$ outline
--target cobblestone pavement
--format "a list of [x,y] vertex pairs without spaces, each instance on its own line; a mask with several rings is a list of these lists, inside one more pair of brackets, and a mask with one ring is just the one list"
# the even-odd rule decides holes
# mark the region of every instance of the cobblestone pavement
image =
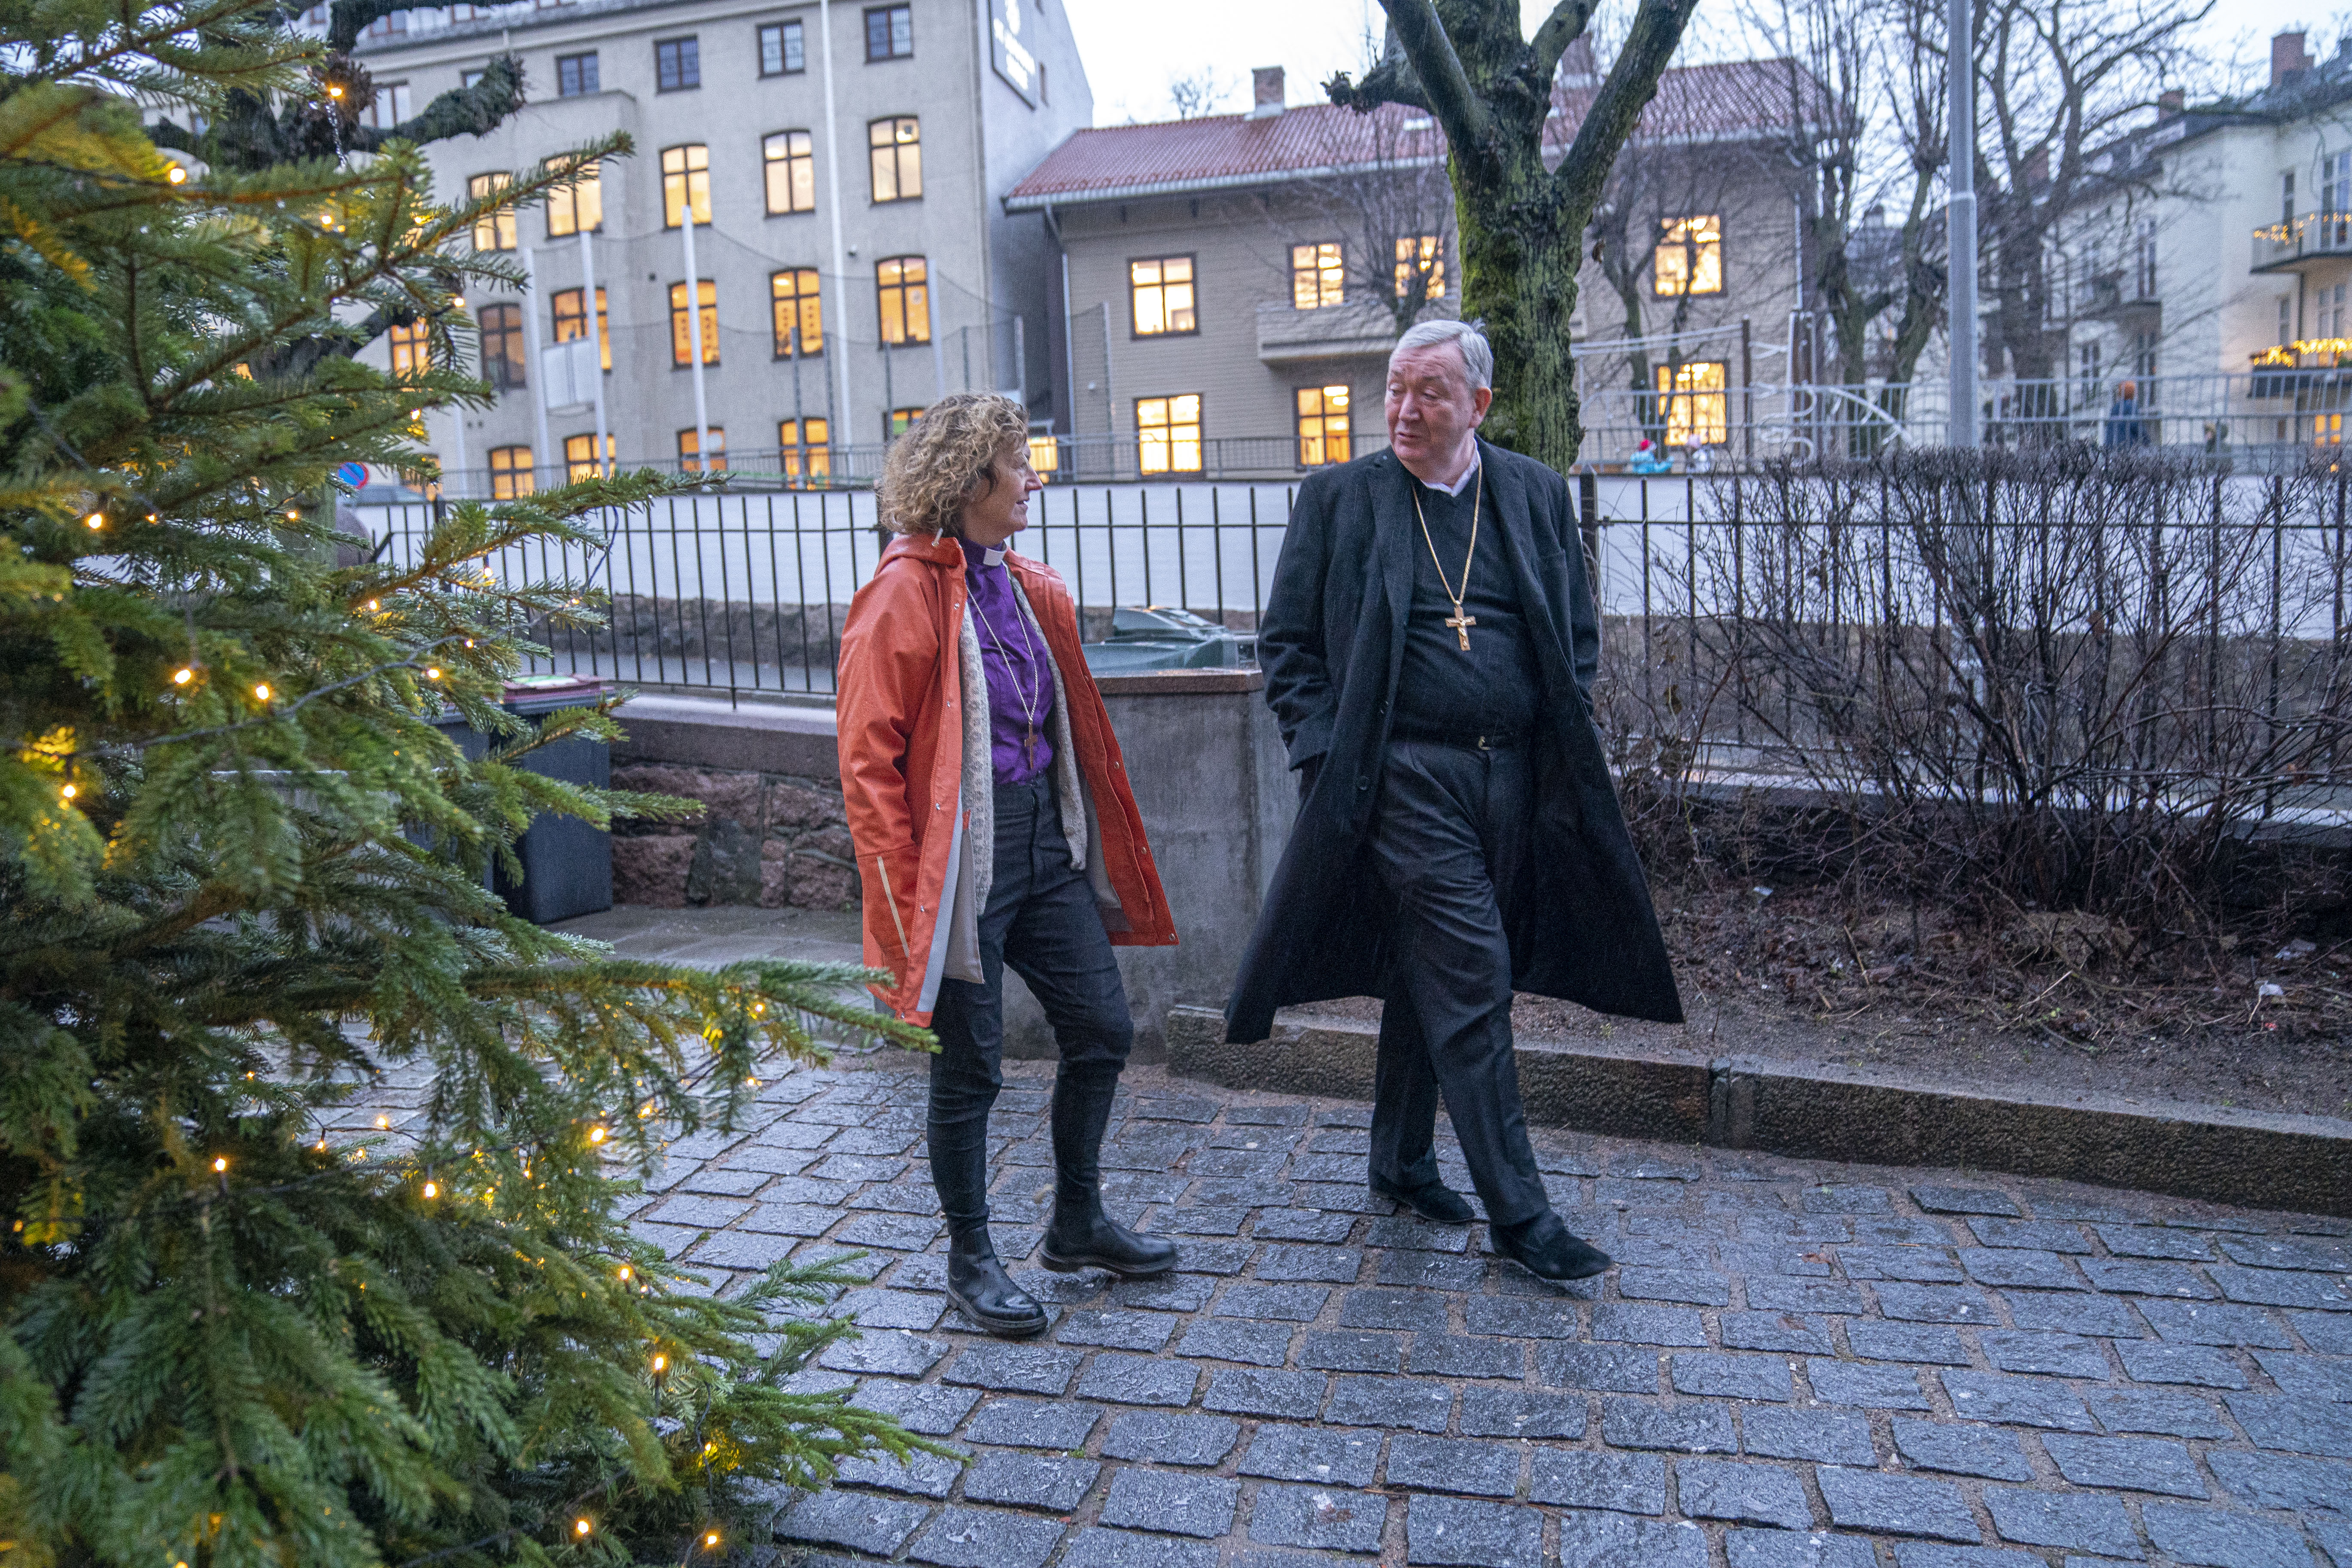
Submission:
[[[970,1463],[865,1464],[778,1515],[776,1536],[831,1568],[865,1557],[961,1568],[1291,1568],[1348,1559],[1478,1568],[2023,1568],[2128,1561],[2251,1568],[2352,1568],[2352,1224],[2006,1177],[1847,1166],[1539,1131],[1541,1168],[1568,1222],[1620,1260],[1604,1279],[1559,1291],[1487,1255],[1484,1227],[1432,1228],[1366,1195],[1364,1106],[1221,1091],[1133,1068],[1105,1155],[1107,1200],[1124,1218],[1181,1240],[1181,1271],[1155,1282],[1053,1275],[1028,1266],[1051,1200],[1045,1066],[1013,1063],[992,1125],[996,1247],[1055,1318],[1038,1341],[1004,1343],[971,1331],[940,1294],[946,1242],[922,1156],[923,1068],[884,1055],[861,1070],[796,1070],[771,1083],[747,1128],[681,1142],[637,1223],[687,1265],[724,1274],[862,1247],[876,1276],[837,1304],[865,1328],[804,1375],[967,1451]],[[1468,1185],[1448,1141],[1448,1178]]]

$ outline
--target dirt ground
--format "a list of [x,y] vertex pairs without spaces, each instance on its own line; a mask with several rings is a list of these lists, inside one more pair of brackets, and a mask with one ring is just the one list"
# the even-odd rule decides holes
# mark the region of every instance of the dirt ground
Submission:
[[[1664,895],[1661,916],[1678,973],[1687,1022],[1679,1027],[1606,1018],[1568,1003],[1522,994],[1513,1015],[1520,1038],[1571,1040],[1688,1060],[1746,1054],[1797,1065],[1832,1065],[1939,1086],[2060,1096],[2089,1092],[2144,1102],[2183,1102],[2352,1119],[2352,943],[2320,948],[2305,942],[2255,953],[2229,949],[2160,964],[2137,964],[2109,950],[2109,933],[2080,916],[2028,916],[2009,931],[1963,930],[1906,909],[1857,911],[1825,893],[1721,888]],[[1356,998],[1315,1010],[1376,1019],[1379,1003]]]

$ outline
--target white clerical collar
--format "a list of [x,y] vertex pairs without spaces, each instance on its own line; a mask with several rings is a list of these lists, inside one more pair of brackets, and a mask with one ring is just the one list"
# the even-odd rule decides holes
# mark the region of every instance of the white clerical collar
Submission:
[[1007,552],[1007,548],[1003,546],[983,548],[982,557],[984,563],[990,566],[1002,566]]
[[1425,480],[1421,481],[1429,489],[1456,498],[1476,479],[1480,468],[1480,461],[1474,449],[1473,461],[1464,473],[1454,483],[1448,485],[1434,484]]

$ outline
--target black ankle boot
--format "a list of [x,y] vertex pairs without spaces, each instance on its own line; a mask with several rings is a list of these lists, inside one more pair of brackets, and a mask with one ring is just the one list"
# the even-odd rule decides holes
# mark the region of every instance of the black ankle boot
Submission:
[[1049,1321],[1044,1307],[1009,1279],[984,1233],[970,1240],[951,1241],[948,1260],[946,1292],[957,1309],[984,1331],[1001,1338],[1027,1338],[1042,1331]]
[[1467,1201],[1435,1177],[1412,1186],[1384,1182],[1376,1176],[1369,1178],[1369,1189],[1373,1194],[1403,1206],[1428,1222],[1443,1226],[1465,1226],[1474,1219],[1475,1214]]
[[1613,1265],[1612,1258],[1570,1233],[1555,1211],[1548,1209],[1533,1218],[1511,1226],[1490,1226],[1490,1237],[1496,1252],[1513,1260],[1537,1277],[1554,1282],[1566,1282],[1599,1275]]
[[1129,1279],[1150,1278],[1169,1271],[1177,1263],[1177,1247],[1162,1238],[1141,1237],[1111,1220],[1102,1210],[1099,1188],[1099,1154],[1117,1088],[1117,1074],[1065,1072],[1057,1075],[1051,1109],[1051,1126],[1056,1169],[1055,1212],[1041,1247],[1040,1261],[1049,1270],[1066,1273],[1094,1267]]

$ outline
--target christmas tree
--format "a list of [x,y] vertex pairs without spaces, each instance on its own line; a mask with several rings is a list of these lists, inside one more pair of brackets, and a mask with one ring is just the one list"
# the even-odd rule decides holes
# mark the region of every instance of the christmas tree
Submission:
[[[659,804],[555,783],[520,765],[534,744],[617,732],[608,708],[579,708],[528,731],[497,705],[532,627],[593,616],[584,593],[496,581],[485,564],[517,542],[590,542],[599,510],[643,503],[667,482],[649,475],[596,479],[507,504],[452,504],[415,561],[396,568],[338,553],[331,476],[348,461],[418,468],[421,411],[488,397],[468,373],[462,289],[509,273],[463,238],[488,211],[536,199],[588,159],[625,154],[618,138],[549,161],[488,201],[437,205],[414,146],[231,170],[171,163],[142,131],[142,108],[216,118],[230,93],[279,106],[318,86],[319,50],[269,7],[207,0],[131,12],[79,0],[25,0],[0,20],[0,1549],[19,1563],[112,1563],[137,1568],[715,1560],[785,1487],[823,1485],[842,1456],[923,1447],[886,1419],[785,1384],[844,1325],[794,1316],[849,1276],[787,1268],[719,1300],[629,1236],[617,1210],[668,1138],[741,1114],[771,1058],[807,1058],[830,1028],[924,1037],[865,1010],[856,969],[766,963],[708,972],[633,962],[513,919],[485,888],[485,868],[541,811],[604,820]],[[429,365],[393,375],[341,353],[289,353],[391,310],[430,325]],[[422,1085],[418,1117],[396,1131],[334,1131],[354,1091],[387,1070]],[[435,721],[457,715],[495,740],[469,763]]]

